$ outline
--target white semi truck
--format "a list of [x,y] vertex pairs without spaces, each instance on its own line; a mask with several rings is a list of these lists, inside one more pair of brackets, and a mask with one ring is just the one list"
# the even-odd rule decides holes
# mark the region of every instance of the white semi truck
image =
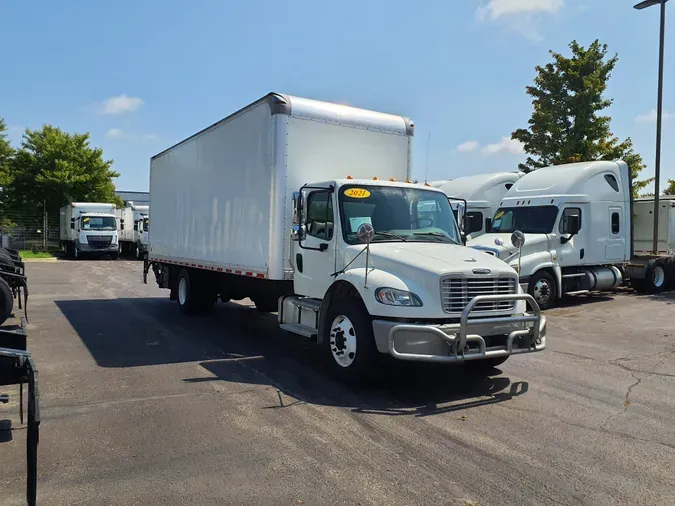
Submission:
[[[490,230],[491,221],[504,196],[517,180],[525,174],[521,172],[500,172],[498,173],[482,174],[460,177],[453,180],[441,181],[432,184],[451,198],[464,200],[466,208],[466,231],[468,240],[478,237]],[[457,207],[457,201],[455,200],[452,207]]]
[[546,320],[531,296],[521,292],[515,271],[505,263],[464,246],[447,197],[441,191],[410,182],[413,123],[403,117],[272,93],[151,158],[150,194],[153,219],[143,277],[152,269],[159,287],[170,289],[170,297],[184,313],[205,312],[216,302],[250,298],[261,312],[277,312],[281,328],[318,343],[335,374],[346,380],[363,378],[373,370],[378,356],[385,353],[401,360],[437,362],[469,362],[483,366],[497,366],[513,354],[536,352],[546,347]]
[[[518,272],[523,290],[533,295],[542,309],[550,308],[565,294],[616,289],[627,277],[635,288],[642,291],[659,292],[669,283],[668,274],[672,260],[664,243],[662,253],[654,256],[647,254],[647,235],[651,245],[652,207],[632,200],[632,182],[627,164],[622,161],[595,161],[553,166],[536,170],[520,178],[505,195],[492,220],[490,232],[468,241],[468,245],[496,256],[513,266]],[[663,204],[660,230],[665,235],[673,223],[668,206]],[[519,249],[512,247],[509,238],[515,229],[525,233],[525,245]],[[636,238],[639,251],[633,251],[633,232]]]
[[114,204],[104,203],[75,202],[60,208],[60,241],[66,255],[76,258],[80,258],[84,255],[91,256],[109,256],[114,259],[118,258],[119,251],[117,227]]
[[136,205],[133,201],[128,201],[124,208],[116,210],[116,214],[118,223],[119,245],[119,253],[124,254],[133,253],[137,258],[141,258],[144,254],[147,243],[147,239],[144,244],[144,232],[147,228],[147,224],[149,213],[149,205]]

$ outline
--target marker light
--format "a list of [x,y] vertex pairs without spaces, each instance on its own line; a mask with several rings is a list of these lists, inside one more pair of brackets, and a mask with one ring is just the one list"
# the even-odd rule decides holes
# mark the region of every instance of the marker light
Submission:
[[376,176],[372,178],[374,179],[372,180],[378,180],[380,179]]

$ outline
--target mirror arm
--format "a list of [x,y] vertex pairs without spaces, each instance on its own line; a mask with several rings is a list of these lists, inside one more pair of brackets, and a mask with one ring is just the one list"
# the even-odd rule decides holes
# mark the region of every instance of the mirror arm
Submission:
[[569,242],[576,234],[570,234],[569,237],[561,237],[561,244],[565,244]]

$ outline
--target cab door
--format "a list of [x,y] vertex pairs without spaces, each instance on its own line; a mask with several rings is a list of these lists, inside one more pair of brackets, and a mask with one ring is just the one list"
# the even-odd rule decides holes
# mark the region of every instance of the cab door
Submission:
[[302,240],[293,242],[292,260],[294,269],[294,290],[296,294],[314,298],[322,299],[333,281],[333,275],[336,269],[335,265],[336,251],[336,234],[337,230],[335,216],[334,193],[331,188],[308,190],[304,199],[303,222],[305,232]]

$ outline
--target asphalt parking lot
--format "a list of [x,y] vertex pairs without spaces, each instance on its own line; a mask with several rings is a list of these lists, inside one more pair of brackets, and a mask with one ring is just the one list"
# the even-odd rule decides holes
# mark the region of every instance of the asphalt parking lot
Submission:
[[[29,347],[39,368],[42,414],[39,454],[39,504],[354,504],[538,505],[559,504],[675,504],[675,294],[652,297],[629,294],[576,298],[561,308],[549,311],[548,351],[513,358],[489,377],[467,377],[461,368],[397,365],[389,368],[382,383],[363,389],[346,388],[325,376],[312,346],[276,329],[276,315],[261,315],[247,305],[220,305],[211,317],[188,318],[180,315],[166,292],[141,282],[141,263],[130,261],[65,261],[29,264]],[[0,504],[24,504],[25,481],[25,432],[19,423],[15,387],[0,388],[13,396],[9,405],[0,406]]]

